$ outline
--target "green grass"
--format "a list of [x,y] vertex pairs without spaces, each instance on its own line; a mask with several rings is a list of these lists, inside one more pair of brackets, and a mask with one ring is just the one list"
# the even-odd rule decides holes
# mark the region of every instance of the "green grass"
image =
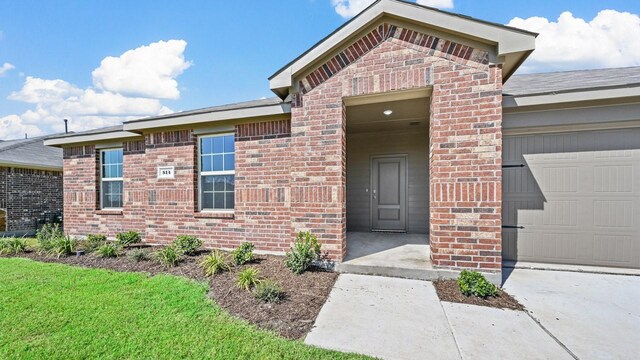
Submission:
[[19,258],[2,258],[0,262],[0,358],[41,359],[117,358],[138,359],[168,359],[183,358],[206,359],[346,359],[362,357],[309,347],[298,341],[290,341],[231,317],[206,297],[207,285],[168,275],[148,276],[141,273],[126,273],[75,267],[59,264],[47,264]]

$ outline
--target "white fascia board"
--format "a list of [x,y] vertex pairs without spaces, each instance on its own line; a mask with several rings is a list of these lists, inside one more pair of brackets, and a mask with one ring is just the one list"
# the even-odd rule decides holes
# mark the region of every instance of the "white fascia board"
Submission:
[[528,52],[535,49],[535,34],[506,28],[496,25],[486,24],[479,21],[429,9],[416,5],[389,0],[382,0],[374,5],[323,41],[314,48],[270,79],[270,86],[272,90],[287,88],[292,85],[292,77],[317,59],[341,44],[362,28],[385,14],[402,18],[462,36],[496,45],[498,56],[521,52]]
[[530,51],[535,48],[535,35],[513,30],[495,25],[488,24],[447,13],[423,8],[418,6],[390,1],[389,2],[383,1],[384,12],[391,15],[397,16],[421,23],[431,27],[435,27],[447,32],[452,32],[473,39],[479,39],[497,45],[497,55],[500,56],[517,52]]
[[541,106],[555,104],[602,100],[623,98],[640,96],[640,87],[628,87],[624,88],[619,88],[595,90],[590,90],[569,92],[552,94],[528,95],[516,96],[504,96],[502,104],[503,108],[514,108],[514,109],[526,107]]
[[124,123],[124,131],[137,131],[154,128],[165,127],[179,126],[191,124],[197,124],[220,121],[259,117],[288,114],[292,111],[290,103],[282,103],[272,105],[247,108],[210,112],[180,116],[166,117],[157,119],[128,122]]
[[94,134],[88,134],[84,135],[80,134],[69,136],[62,137],[58,138],[53,138],[44,140],[44,145],[50,146],[59,147],[66,145],[81,143],[90,143],[103,141],[107,140],[126,139],[130,138],[141,137],[141,134],[127,131],[113,131],[109,132]]

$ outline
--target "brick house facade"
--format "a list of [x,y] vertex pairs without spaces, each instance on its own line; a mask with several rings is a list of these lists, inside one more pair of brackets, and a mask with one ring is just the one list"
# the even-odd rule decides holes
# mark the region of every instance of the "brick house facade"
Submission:
[[[463,18],[428,8],[392,0],[380,0],[270,78],[272,89],[280,98],[204,109],[127,122],[122,126],[53,139],[48,143],[64,149],[64,208],[65,232],[78,236],[101,232],[113,238],[117,232],[132,230],[141,232],[146,243],[168,244],[178,235],[196,235],[210,248],[234,248],[244,241],[252,241],[260,251],[285,253],[297,231],[310,230],[318,236],[329,259],[343,261],[347,250],[347,153],[351,147],[347,140],[348,111],[354,103],[371,103],[410,97],[428,103],[428,127],[423,140],[430,150],[421,154],[428,163],[428,183],[418,184],[428,189],[428,198],[421,199],[429,209],[429,239],[432,265],[442,268],[473,268],[488,272],[501,271],[501,221],[502,83],[533,48],[533,34]],[[233,181],[214,185],[233,192],[232,209],[203,209],[208,156],[234,165],[219,172]],[[102,207],[105,150],[116,147],[122,151],[122,175],[114,178],[122,182],[121,208]],[[204,137],[221,135],[234,138],[233,161],[228,149],[206,154]],[[227,193],[211,190],[216,202]],[[172,174],[167,178],[158,175],[161,167]]]
[[60,150],[44,146],[42,137],[33,139],[15,140],[0,142],[0,235],[11,235],[34,234],[39,227],[46,223],[58,222],[62,220],[63,203],[62,198],[63,181],[62,174],[62,155]]

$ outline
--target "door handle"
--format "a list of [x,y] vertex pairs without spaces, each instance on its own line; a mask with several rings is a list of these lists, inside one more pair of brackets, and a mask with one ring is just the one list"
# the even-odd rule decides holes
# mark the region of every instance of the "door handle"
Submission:
[[372,194],[373,192],[373,199],[377,199],[376,193],[376,189],[373,189]]

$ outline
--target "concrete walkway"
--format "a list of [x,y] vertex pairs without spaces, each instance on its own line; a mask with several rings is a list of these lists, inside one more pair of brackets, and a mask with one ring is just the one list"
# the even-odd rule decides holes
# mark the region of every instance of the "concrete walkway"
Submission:
[[498,358],[531,359],[549,358],[558,359],[571,359],[572,357],[532,319],[523,312],[504,310],[468,305],[440,302],[432,283],[424,281],[361,275],[341,274],[305,342],[320,347],[365,354],[386,359],[491,359]]
[[640,276],[631,276],[555,271],[549,271],[514,269],[507,277],[504,288],[529,310],[532,316],[580,359],[638,359],[640,355]]
[[424,281],[361,275],[341,274],[338,279],[326,303],[319,314],[314,327],[305,339],[306,343],[321,347],[364,354],[387,359],[461,359],[445,315],[432,284]]

